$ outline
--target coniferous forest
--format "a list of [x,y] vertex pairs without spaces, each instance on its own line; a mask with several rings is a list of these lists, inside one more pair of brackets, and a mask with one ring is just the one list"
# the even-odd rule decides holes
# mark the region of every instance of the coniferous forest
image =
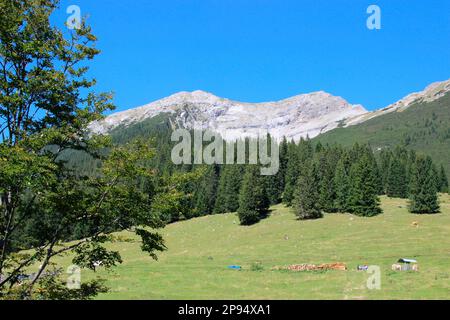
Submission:
[[[430,157],[399,146],[393,148],[374,151],[370,145],[357,143],[350,148],[337,145],[327,145],[307,139],[302,139],[298,142],[283,140],[279,143],[280,167],[276,175],[261,176],[257,166],[241,164],[205,165],[174,165],[169,156],[174,143],[170,141],[171,128],[165,115],[136,125],[114,130],[112,134],[115,143],[121,144],[133,139],[143,137],[154,144],[158,154],[148,165],[156,169],[160,178],[179,172],[199,172],[199,183],[184,185],[184,191],[192,196],[184,203],[186,207],[183,214],[165,215],[164,219],[168,223],[200,216],[233,212],[237,212],[242,225],[255,224],[269,213],[269,206],[281,203],[292,208],[292,212],[300,219],[317,219],[328,213],[350,213],[358,216],[369,217],[381,214],[379,195],[410,200],[410,213],[439,213],[438,192],[448,193],[448,180],[444,167],[435,165]],[[79,170],[93,174],[100,163],[89,162],[89,157],[78,154],[71,157],[71,163],[75,166],[80,166]]]

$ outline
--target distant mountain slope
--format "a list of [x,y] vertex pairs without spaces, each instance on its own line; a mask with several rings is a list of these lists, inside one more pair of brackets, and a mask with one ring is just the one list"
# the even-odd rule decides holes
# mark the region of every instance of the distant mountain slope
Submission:
[[415,104],[435,101],[450,92],[450,80],[431,84],[421,92],[413,93],[385,108],[371,112],[366,111],[362,105],[352,105],[342,98],[334,96],[322,91],[299,95],[279,101],[258,103],[240,102],[218,97],[210,93],[202,91],[181,92],[140,107],[113,114],[101,121],[92,123],[90,129],[97,133],[110,133],[118,128],[125,128],[138,125],[162,114],[170,114],[172,121],[176,126],[191,129],[208,129],[218,132],[227,140],[233,140],[244,137],[253,137],[263,134],[269,133],[278,140],[286,137],[297,141],[308,136],[312,138],[339,127],[349,127],[388,114],[407,110]]
[[442,97],[450,92],[450,79],[445,81],[437,82],[433,83],[426,87],[423,91],[412,93],[398,101],[382,109],[366,113],[352,118],[346,119],[343,123],[345,127],[358,124],[376,117],[384,115],[393,112],[403,111],[407,109],[411,106],[418,103],[423,102],[432,102]]
[[430,102],[420,99],[419,102],[412,103],[408,108],[399,108],[390,112],[383,114],[359,124],[344,128],[338,128],[323,134],[313,140],[325,143],[337,143],[348,146],[357,143],[368,143],[377,150],[385,148],[391,148],[397,145],[402,145],[420,152],[428,154],[433,157],[436,162],[444,165],[448,173],[450,173],[450,93],[448,92],[436,100]]
[[442,163],[450,175],[450,80],[431,84],[421,92],[413,93],[383,109],[367,112],[361,105],[352,105],[340,97],[333,96],[323,91],[300,95],[276,102],[254,103],[244,103],[218,97],[205,91],[182,92],[138,108],[117,113],[91,125],[91,130],[95,132],[111,134],[116,142],[122,142],[137,136],[150,136],[163,131],[167,136],[172,126],[176,126],[191,129],[208,129],[218,132],[226,139],[231,140],[244,137],[253,137],[260,133],[268,132],[274,137],[280,140],[283,136],[296,140],[308,136],[324,143],[338,143],[349,146],[357,142],[363,143],[368,142],[376,149],[391,148],[399,144],[430,155],[438,163]]
[[260,134],[270,133],[273,137],[280,139],[285,136],[290,139],[298,140],[302,137],[314,137],[322,133],[337,127],[345,119],[350,119],[368,112],[360,105],[352,105],[340,97],[333,96],[323,91],[300,95],[280,101],[259,103],[245,103],[222,98],[203,91],[195,91],[193,92],[181,92],[141,107],[114,114],[101,121],[91,124],[91,130],[100,133],[108,133],[119,127],[123,128],[135,125],[162,114],[172,114],[174,123],[181,127],[192,129],[202,129],[206,128],[218,132],[227,140],[233,140],[244,137],[254,137]]

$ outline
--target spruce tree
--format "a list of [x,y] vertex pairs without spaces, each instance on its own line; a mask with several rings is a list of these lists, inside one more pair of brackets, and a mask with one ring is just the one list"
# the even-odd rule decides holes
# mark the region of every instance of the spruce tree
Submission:
[[382,175],[376,159],[371,148],[368,146],[366,146],[365,153],[368,156],[370,164],[372,167],[373,177],[372,175],[373,183],[374,183],[377,195],[382,195],[384,194],[383,181]]
[[414,167],[413,165],[410,187],[410,197],[409,210],[411,213],[426,214],[438,213],[440,209],[438,199],[435,174],[434,175],[432,161],[430,157],[417,157]]
[[380,167],[382,179],[383,187],[383,191],[386,195],[387,192],[388,176],[392,158],[392,152],[387,150],[382,150],[380,154]]
[[237,211],[240,222],[243,225],[250,225],[256,223],[267,214],[270,204],[267,196],[263,177],[260,174],[260,168],[255,165],[250,165],[246,168],[239,196],[239,207]]
[[287,206],[291,206],[297,179],[300,171],[300,167],[299,156],[297,146],[292,142],[288,144],[287,159],[287,164],[285,180],[285,187],[283,195],[283,201]]
[[280,165],[279,170],[275,176],[274,181],[277,190],[275,195],[271,196],[271,200],[272,204],[280,203],[282,199],[283,194],[285,187],[285,179],[288,161],[288,143],[285,137],[284,137],[280,145],[279,150],[279,159]]
[[283,201],[287,206],[291,206],[298,176],[305,165],[307,163],[313,158],[314,154],[314,148],[311,140],[301,138],[297,146],[293,141],[288,144],[288,160],[285,179],[285,187],[283,195]]
[[207,167],[205,174],[203,178],[200,182],[198,187],[195,193],[195,207],[198,215],[208,215],[213,213],[218,185],[218,175],[219,171],[218,166],[214,165]]
[[406,171],[405,165],[397,158],[393,158],[391,162],[387,176],[386,191],[387,196],[395,198],[407,198],[408,194],[408,187]]
[[219,181],[216,200],[214,209],[214,213],[222,213],[235,212],[239,206],[239,193],[241,186],[243,175],[244,170],[242,165],[235,164],[233,165],[224,165]]
[[[274,205],[281,202],[282,196],[284,189],[284,178],[286,169],[287,161],[287,141],[285,137],[279,145],[278,144],[279,158],[277,159],[279,162],[279,166],[278,170],[275,174],[271,175],[263,176],[264,180],[267,194],[270,200],[270,204]],[[273,138],[269,135],[267,135],[267,139],[268,145],[267,150],[268,154],[272,154],[271,149],[271,142]]]
[[439,177],[439,189],[438,191],[442,193],[449,193],[449,184],[447,176],[443,165],[441,165]]
[[433,162],[432,164],[432,172],[433,180],[435,181],[436,191],[436,192],[440,192],[441,186],[440,173],[437,168],[435,164]]
[[319,141],[316,145],[315,149],[315,153],[321,153],[324,149],[324,148],[321,142]]
[[264,176],[263,179],[265,184],[265,188],[270,202],[270,204],[274,205],[280,203],[281,195],[279,185],[279,177],[276,175],[270,175],[268,176]]
[[218,213],[225,213],[227,212],[226,207],[227,209],[227,198],[225,192],[226,188],[227,190],[227,185],[229,181],[228,175],[230,174],[229,171],[231,170],[230,166],[226,165],[222,166],[221,173],[220,171],[219,183],[215,201],[215,204],[213,212],[217,214]]
[[349,211],[356,215],[369,217],[377,215],[381,213],[380,202],[378,195],[379,187],[373,163],[370,156],[365,152],[356,163],[351,167],[350,176]]
[[313,219],[317,219],[323,216],[319,206],[319,197],[318,188],[317,169],[315,163],[310,164],[305,166],[302,171],[297,181],[295,190],[294,194],[293,205],[293,210],[295,214],[299,220]]
[[413,168],[415,165],[415,164],[417,157],[416,152],[413,150],[409,150],[407,156],[406,164],[407,180],[408,186],[410,185],[412,177]]
[[339,161],[336,168],[336,172],[334,178],[334,183],[335,187],[336,195],[335,205],[337,209],[337,211],[343,213],[348,212],[349,208],[349,199],[350,185],[348,169],[349,167],[348,163],[348,159],[345,154]]
[[336,154],[336,150],[326,149],[328,150],[324,151],[320,157],[319,162],[318,174],[319,178],[319,207],[324,211],[330,213],[337,212],[337,209],[335,205],[336,191],[334,182],[334,178],[337,158],[336,160],[334,156]]

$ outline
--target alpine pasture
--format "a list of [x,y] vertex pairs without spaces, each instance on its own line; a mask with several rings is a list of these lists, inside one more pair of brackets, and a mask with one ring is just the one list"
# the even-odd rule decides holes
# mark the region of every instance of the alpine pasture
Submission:
[[[112,270],[82,271],[82,281],[98,277],[105,279],[110,292],[100,295],[98,299],[449,299],[450,292],[450,196],[446,194],[440,197],[442,213],[431,215],[416,215],[408,213],[406,200],[382,197],[383,214],[370,218],[362,218],[345,214],[326,214],[323,219],[308,221],[298,221],[289,209],[281,205],[273,207],[269,217],[252,226],[241,226],[235,213],[208,216],[171,224],[161,231],[169,250],[159,255],[159,260],[155,261],[141,253],[139,239],[127,232],[116,233],[117,240],[110,248],[119,251],[125,262]],[[314,271],[296,272],[274,269],[274,267],[305,263],[317,264],[342,262],[347,264],[348,271]],[[358,265],[375,265],[381,268],[381,290],[369,290],[366,283],[371,274],[356,270]],[[418,260],[419,272],[394,272],[390,266],[400,258],[410,258]],[[71,256],[56,260],[58,266],[66,269],[71,263]],[[243,267],[241,271],[228,269],[231,264]]]

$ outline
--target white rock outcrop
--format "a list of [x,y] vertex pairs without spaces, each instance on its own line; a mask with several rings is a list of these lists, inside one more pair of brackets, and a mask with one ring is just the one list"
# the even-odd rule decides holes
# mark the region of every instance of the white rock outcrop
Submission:
[[141,107],[113,114],[101,121],[93,123],[90,128],[94,133],[105,133],[119,126],[127,126],[153,117],[162,113],[170,113],[174,115],[176,124],[181,127],[191,129],[206,128],[219,133],[227,140],[232,140],[269,133],[278,140],[284,137],[298,141],[302,137],[308,137],[312,138],[340,126],[344,127],[358,124],[378,116],[392,112],[400,112],[417,102],[431,102],[450,92],[450,80],[446,81],[433,83],[421,92],[411,94],[397,102],[381,110],[369,112],[360,105],[352,105],[342,98],[334,96],[322,91],[299,95],[281,101],[257,103],[240,102],[218,97],[210,93],[202,91],[186,92],[181,92]]
[[314,137],[322,133],[333,129],[346,119],[368,113],[361,105],[352,105],[340,97],[333,96],[322,91],[300,95],[280,101],[259,103],[251,103],[239,102],[221,98],[203,91],[196,91],[192,92],[181,92],[141,107],[110,115],[103,120],[92,124],[90,129],[97,133],[105,133],[119,126],[127,126],[153,117],[161,113],[170,113],[176,115],[175,120],[178,125],[185,128],[206,128],[220,133],[225,139],[230,140],[246,137],[254,137],[260,134],[270,133],[273,137],[280,139],[284,136],[290,139],[298,140],[302,137]]

